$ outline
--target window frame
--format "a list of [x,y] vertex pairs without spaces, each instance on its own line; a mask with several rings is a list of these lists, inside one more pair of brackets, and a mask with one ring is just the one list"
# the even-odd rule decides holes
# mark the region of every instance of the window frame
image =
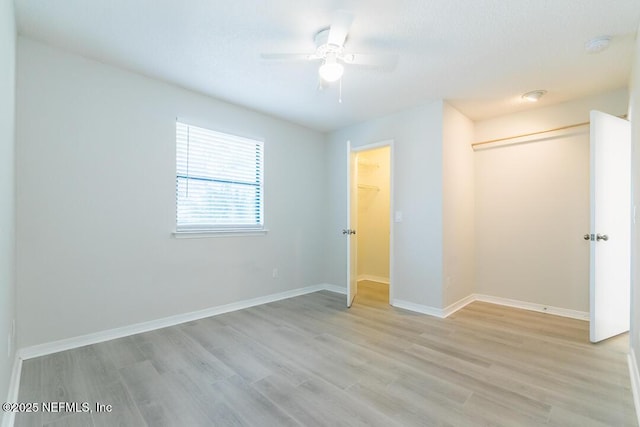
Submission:
[[[263,235],[268,231],[265,226],[265,194],[264,161],[265,145],[263,140],[236,135],[195,125],[182,120],[176,119],[175,138],[176,145],[175,158],[175,206],[174,237],[181,238],[197,238],[202,237]],[[258,206],[256,217],[259,221],[254,224],[246,223],[224,223],[204,222],[197,224],[179,224],[180,194],[180,180],[184,183],[197,182],[211,182],[230,185],[239,188],[254,186],[257,192],[256,201]],[[256,144],[256,160],[253,164],[257,180],[255,184],[248,181],[232,180],[221,177],[205,176],[189,173],[188,166],[192,159],[189,152],[189,139],[187,135],[186,172],[180,166],[180,149],[184,150],[184,141],[180,140],[180,126],[188,130],[188,135],[193,128],[211,138],[210,142],[220,144],[211,151],[219,150],[224,144]]]

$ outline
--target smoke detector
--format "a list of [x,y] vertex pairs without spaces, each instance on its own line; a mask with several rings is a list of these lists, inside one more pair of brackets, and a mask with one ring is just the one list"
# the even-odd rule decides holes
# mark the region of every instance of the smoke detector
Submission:
[[587,53],[592,54],[601,52],[605,50],[609,47],[611,40],[611,36],[600,36],[592,39],[586,42],[584,46]]

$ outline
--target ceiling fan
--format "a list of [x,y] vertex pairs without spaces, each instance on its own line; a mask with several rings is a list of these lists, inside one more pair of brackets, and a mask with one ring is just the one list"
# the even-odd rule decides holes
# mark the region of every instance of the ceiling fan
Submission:
[[349,30],[354,19],[353,13],[345,10],[337,10],[333,15],[331,25],[322,29],[315,34],[314,39],[316,46],[315,52],[306,54],[288,53],[262,54],[262,58],[268,60],[293,61],[323,61],[318,70],[320,78],[320,87],[324,81],[330,83],[341,79],[344,72],[344,65],[362,66],[391,71],[397,63],[397,54],[367,54],[346,52],[344,46]]

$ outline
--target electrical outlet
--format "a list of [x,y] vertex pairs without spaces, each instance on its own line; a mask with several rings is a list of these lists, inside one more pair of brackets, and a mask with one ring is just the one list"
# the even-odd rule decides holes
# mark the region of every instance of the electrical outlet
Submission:
[[273,268],[272,275],[273,278],[276,279],[279,277],[279,273],[277,268]]

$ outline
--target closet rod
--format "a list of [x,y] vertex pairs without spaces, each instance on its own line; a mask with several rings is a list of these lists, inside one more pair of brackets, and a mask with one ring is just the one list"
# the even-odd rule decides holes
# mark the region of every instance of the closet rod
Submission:
[[[579,127],[591,124],[589,121],[585,122],[569,125],[559,127],[551,129],[523,134],[490,140],[474,143],[471,145],[474,147],[486,144],[498,142],[525,137],[537,135],[547,133]],[[616,117],[624,119],[628,116],[625,114]]]

